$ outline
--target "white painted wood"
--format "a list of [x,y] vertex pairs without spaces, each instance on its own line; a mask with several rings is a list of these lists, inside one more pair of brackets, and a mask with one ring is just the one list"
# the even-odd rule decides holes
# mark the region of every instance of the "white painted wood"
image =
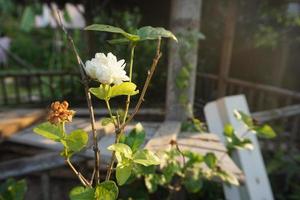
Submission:
[[181,126],[181,123],[178,121],[166,121],[161,124],[161,125],[153,137],[149,140],[145,146],[145,148],[146,148],[153,151],[159,150],[160,151],[165,151],[170,149],[170,141],[172,140],[176,140],[178,134],[179,134]]
[[[244,173],[245,177],[245,182],[244,186],[236,187],[223,185],[225,194],[227,200],[274,200],[273,196],[268,178],[266,172],[263,160],[262,158],[258,141],[255,135],[251,134],[245,135],[251,140],[254,146],[254,150],[250,151],[246,150],[238,150],[234,153],[233,158],[236,163],[237,163]],[[238,134],[241,135],[245,133],[246,127],[239,121],[234,117],[233,112],[236,109],[240,110],[250,115],[249,109],[244,95],[238,95],[234,96],[226,97],[213,102],[207,104],[204,109],[209,131],[218,135],[224,143],[223,128],[225,124],[229,123],[233,125]]]

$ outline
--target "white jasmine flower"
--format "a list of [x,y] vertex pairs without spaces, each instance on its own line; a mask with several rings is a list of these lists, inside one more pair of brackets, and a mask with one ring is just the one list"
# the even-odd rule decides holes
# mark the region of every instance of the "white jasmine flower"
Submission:
[[90,60],[86,61],[85,68],[86,73],[93,79],[95,79],[104,84],[114,84],[118,85],[122,83],[124,81],[129,81],[129,77],[126,75],[126,71],[124,69],[126,64],[124,59],[117,61],[117,58],[112,53],[108,53],[107,56],[105,54],[101,53],[96,53],[94,58]]

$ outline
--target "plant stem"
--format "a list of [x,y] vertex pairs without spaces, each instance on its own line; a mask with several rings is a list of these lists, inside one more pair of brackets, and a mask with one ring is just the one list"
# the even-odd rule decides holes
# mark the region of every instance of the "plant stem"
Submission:
[[[131,49],[130,60],[129,75],[129,81],[132,82],[132,74],[133,68],[134,54],[136,45],[135,43],[131,43]],[[125,112],[123,120],[123,123],[125,123],[127,117],[130,104],[131,95],[130,97],[130,95],[127,96],[126,105]]]
[[[161,38],[159,38],[158,41],[157,45],[156,54],[154,58],[150,69],[148,72],[148,74],[145,83],[143,87],[142,92],[137,103],[133,112],[125,122],[121,125],[118,122],[118,126],[116,128],[116,136],[115,143],[118,143],[121,135],[124,131],[124,129],[137,113],[143,101],[148,87],[157,65],[159,60],[161,56],[162,55],[160,51],[161,43]],[[113,151],[110,163],[108,166],[106,178],[106,180],[109,180],[113,169],[113,167],[115,160],[115,152]]]
[[[115,160],[115,151],[113,151],[112,154],[111,158],[110,163],[108,166],[106,177],[105,181],[106,179],[106,181],[110,180],[111,175],[113,168]],[[119,143],[120,137],[122,133],[120,129],[119,128],[119,123],[117,128],[116,126],[116,133],[115,144]]]
[[107,108],[109,112],[110,117],[113,122],[113,123],[115,126],[116,128],[116,124],[117,125],[113,116],[109,101],[110,100],[105,100]]
[[68,157],[66,160],[66,161],[68,165],[69,165],[72,170],[76,175],[84,186],[88,186],[91,187],[90,183],[83,177],[85,176],[82,176],[82,174],[76,170],[76,169],[70,161]]
[[124,122],[120,128],[120,130],[123,130],[133,118],[137,113],[138,112],[141,105],[144,100],[144,97],[149,86],[149,84],[151,80],[157,65],[159,60],[162,55],[161,51],[160,53],[161,42],[161,38],[159,38],[157,44],[156,54],[152,62],[150,70],[149,69],[148,74],[144,85],[140,96],[138,101],[136,105],[132,114],[128,117],[127,121]]
[[90,120],[92,129],[93,139],[93,148],[95,160],[94,168],[95,170],[95,180],[96,184],[100,183],[100,151],[98,147],[98,142],[95,124],[94,110],[92,104],[91,95],[89,91],[88,80],[88,78],[84,70],[85,66],[81,59],[79,55],[76,47],[72,38],[62,23],[61,16],[58,10],[57,11],[58,19],[55,17],[57,23],[60,27],[66,36],[73,51],[76,57],[78,64],[79,69],[84,87],[86,99],[90,116]]

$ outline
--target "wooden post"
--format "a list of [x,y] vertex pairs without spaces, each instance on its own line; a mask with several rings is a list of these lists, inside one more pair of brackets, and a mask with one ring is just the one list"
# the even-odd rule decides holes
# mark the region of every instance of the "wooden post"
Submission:
[[[178,43],[170,43],[168,62],[168,78],[167,83],[166,106],[166,120],[183,120],[191,115],[191,109],[193,106],[195,91],[195,86],[198,51],[198,39],[196,34],[199,31],[202,0],[172,0],[171,13],[170,29],[178,38]],[[181,83],[181,87],[177,85]],[[191,44],[186,45],[187,42]]]
[[221,59],[219,68],[219,72],[218,93],[218,97],[222,97],[226,95],[226,91],[227,79],[229,75],[231,62],[233,44],[234,42],[234,37],[236,21],[237,13],[237,0],[229,0],[228,3],[228,9],[227,14],[225,18],[224,31],[223,46],[222,44]]
[[238,165],[242,170],[245,176],[245,185],[238,187],[223,185],[224,190],[225,194],[227,200],[272,200],[274,199],[265,168],[258,141],[255,135],[250,133],[246,134],[247,130],[243,123],[238,120],[234,117],[233,111],[236,109],[243,111],[245,113],[250,115],[249,109],[244,95],[237,95],[223,98],[213,102],[207,104],[204,109],[209,131],[218,135],[225,144],[225,138],[223,134],[223,128],[225,124],[231,124],[234,128],[239,136],[244,135],[251,140],[254,148],[253,150],[236,150],[233,154],[233,159]]

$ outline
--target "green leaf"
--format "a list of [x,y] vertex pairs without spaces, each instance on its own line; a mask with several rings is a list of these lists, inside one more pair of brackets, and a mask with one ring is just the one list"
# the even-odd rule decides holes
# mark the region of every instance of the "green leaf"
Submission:
[[276,134],[274,130],[268,125],[262,125],[264,126],[259,126],[254,128],[254,130],[257,134],[259,136],[266,138],[272,138],[276,137]]
[[160,27],[144,26],[146,27],[142,27],[137,30],[137,35],[139,35],[141,41],[142,40],[152,40],[157,39],[161,37],[170,38],[176,41],[177,43],[177,39],[175,35],[171,32],[161,27]]
[[184,157],[188,158],[188,161],[186,162],[184,167],[186,168],[191,167],[192,167],[196,164],[202,163],[204,159],[203,156],[197,153],[195,153],[191,151],[184,151],[183,153]]
[[234,129],[232,125],[230,124],[226,124],[224,128],[224,132],[225,136],[230,137],[234,134],[235,134],[234,131]]
[[[113,119],[109,118],[102,118],[100,121],[102,126],[105,126],[109,124],[114,122]],[[114,118],[115,118],[115,117],[114,116]]]
[[155,165],[159,165],[160,163],[160,159],[152,152],[148,150],[144,149],[136,152],[133,157],[133,162],[146,166]]
[[66,140],[66,144],[68,149],[72,150],[73,152],[77,152],[81,150],[87,145],[88,139],[88,134],[84,131],[80,129],[73,131],[68,135],[67,134]]
[[108,40],[108,43],[113,44],[126,44],[130,42],[131,41],[125,38],[118,38],[120,39],[116,39]]
[[96,189],[95,196],[97,200],[113,200],[117,199],[119,191],[117,186],[114,181],[105,181],[96,186]]
[[102,100],[109,100],[109,96],[110,88],[111,88],[110,86],[105,84],[101,84],[99,87],[95,88],[90,88],[89,90],[93,95]]
[[210,169],[214,169],[216,167],[217,163],[217,158],[214,153],[207,153],[204,157],[204,161],[206,164]]
[[132,165],[127,164],[123,165],[124,164],[118,164],[118,165],[116,169],[116,178],[119,185],[123,185],[127,181],[131,174],[132,169]]
[[143,143],[144,143],[146,134],[143,127],[139,122],[135,127],[129,134],[129,135],[125,137],[125,139],[124,143],[131,147],[132,151],[135,152],[140,148]]
[[[112,151],[116,151],[115,152],[123,154],[126,158],[132,158],[132,151],[130,147],[128,145],[120,143],[116,143],[118,144],[114,144],[108,147],[107,149]],[[122,160],[118,160],[119,162]]]
[[232,185],[239,186],[239,182],[237,178],[236,179],[235,175],[225,171],[221,169],[217,169],[219,170],[215,171],[215,175],[218,177],[224,182]]
[[200,191],[200,190],[203,186],[203,181],[201,179],[194,177],[189,177],[185,179],[184,178],[183,184],[189,193],[196,193]]
[[59,127],[48,122],[46,122],[36,126],[33,130],[34,132],[48,139],[53,140],[57,142],[59,142],[62,138],[63,140],[64,134]]
[[234,134],[230,137],[226,137],[227,141],[228,142],[227,147],[229,151],[230,154],[233,151],[231,150],[238,149],[247,149],[252,150],[253,148],[253,146],[251,140],[248,138],[241,138],[239,137],[235,134]]
[[25,194],[27,190],[27,185],[25,180],[24,179],[17,181],[14,179],[10,178],[0,185],[0,200],[23,200],[25,196]]
[[254,126],[253,119],[248,115],[241,111],[235,110],[234,112],[234,116],[239,120],[241,121],[250,128]]
[[28,5],[25,9],[24,13],[23,13],[20,25],[20,29],[26,32],[28,32],[34,27],[35,19],[35,15],[32,8],[29,6]]
[[157,191],[158,185],[162,185],[165,181],[164,176],[159,174],[148,174],[150,175],[146,175],[144,181],[145,181],[145,185],[149,192],[149,193],[153,193]]
[[126,32],[122,29],[121,28],[108,25],[102,24],[94,24],[85,28],[85,30],[99,31],[104,32],[116,33],[121,34],[125,37],[131,41],[137,41],[139,40],[139,36],[138,35],[134,35]]
[[95,193],[95,189],[93,188],[87,188],[80,186],[76,186],[78,187],[75,187],[71,190],[69,194],[69,198],[72,200],[94,200],[95,198],[94,199]]
[[136,90],[136,85],[134,83],[130,82],[125,82],[121,83],[122,84],[112,86],[110,92],[109,97],[111,98],[116,96],[125,95],[130,95],[130,96],[138,94],[139,92],[140,91]]
[[175,174],[181,171],[181,168],[178,162],[170,162],[172,163],[168,163],[168,164],[165,168],[164,167],[162,171],[165,178],[166,183],[170,183],[172,180]]

